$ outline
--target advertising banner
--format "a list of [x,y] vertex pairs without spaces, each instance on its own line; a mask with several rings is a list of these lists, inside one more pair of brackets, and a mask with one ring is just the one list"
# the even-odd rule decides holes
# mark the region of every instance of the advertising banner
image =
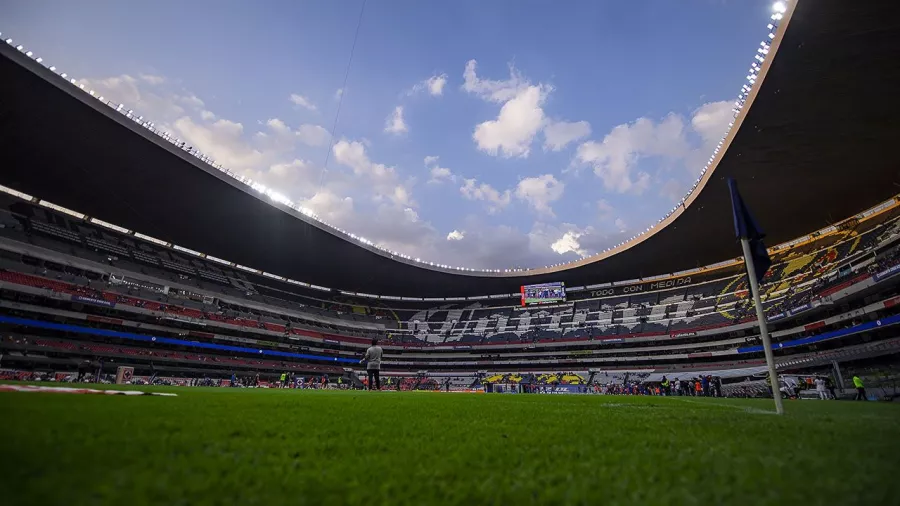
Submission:
[[565,385],[543,385],[537,386],[537,393],[546,394],[571,394],[586,393],[588,388],[586,385],[575,385],[567,384]]
[[492,391],[495,393],[505,393],[514,394],[518,393],[518,384],[494,384],[492,387]]
[[77,295],[74,295],[70,297],[72,301],[101,306],[108,307],[110,308],[115,307],[115,303],[110,301]]
[[877,273],[873,276],[876,282],[887,278],[896,274],[900,271],[900,264],[899,264]]

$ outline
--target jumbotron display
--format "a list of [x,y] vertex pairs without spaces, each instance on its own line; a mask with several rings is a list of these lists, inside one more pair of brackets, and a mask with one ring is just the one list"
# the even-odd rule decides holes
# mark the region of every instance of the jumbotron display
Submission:
[[531,285],[525,285],[521,287],[521,302],[522,306],[537,304],[550,304],[565,301],[566,299],[565,284],[561,282],[548,283]]

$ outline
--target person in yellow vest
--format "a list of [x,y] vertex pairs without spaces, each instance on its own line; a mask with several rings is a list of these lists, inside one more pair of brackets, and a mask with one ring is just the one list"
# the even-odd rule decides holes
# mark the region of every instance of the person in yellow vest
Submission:
[[281,373],[280,378],[281,384],[281,388],[286,388],[287,384],[286,378],[287,380],[287,374],[285,373]]
[[854,374],[852,379],[854,386],[857,390],[857,394],[854,400],[861,400],[865,401],[868,400],[867,397],[863,382],[858,375]]

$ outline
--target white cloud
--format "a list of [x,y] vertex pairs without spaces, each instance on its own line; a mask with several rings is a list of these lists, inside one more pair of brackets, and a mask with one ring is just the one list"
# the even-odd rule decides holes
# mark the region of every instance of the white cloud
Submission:
[[402,134],[408,132],[408,128],[403,117],[403,106],[396,106],[391,115],[387,118],[384,130],[386,133],[390,133],[396,135]]
[[335,101],[339,101],[342,97],[344,93],[344,89],[343,88],[339,88],[335,91],[334,98]]
[[447,236],[447,240],[450,241],[458,241],[464,239],[465,235],[465,231],[453,230]]
[[[399,205],[410,206],[415,205],[415,201],[414,203],[410,192],[405,186],[401,185],[396,185],[390,198],[394,201],[393,202]],[[412,212],[414,213],[413,209],[406,208],[407,213]],[[416,214],[416,220],[418,217]]]
[[430,169],[431,180],[430,178],[429,183],[441,183],[447,181],[455,181],[456,177],[449,168],[435,166]]
[[[590,165],[595,173],[603,182],[606,189],[619,193],[643,194],[652,181],[662,195],[673,201],[679,201],[687,187],[675,178],[665,181],[660,172],[654,177],[639,168],[641,160],[653,157],[661,158],[667,163],[681,163],[692,177],[699,174],[716,145],[727,129],[733,118],[731,101],[705,103],[693,112],[688,124],[680,114],[671,113],[658,122],[645,118],[640,118],[634,122],[616,126],[605,136],[602,142],[589,141],[579,145],[573,163]],[[691,131],[702,140],[699,146],[688,137]]]
[[426,82],[428,91],[432,96],[440,96],[443,94],[443,90],[448,78],[447,74],[441,74],[430,77]]
[[516,97],[519,93],[530,85],[512,65],[509,66],[510,76],[509,80],[499,81],[478,78],[476,73],[477,61],[473,59],[467,62],[463,76],[465,81],[461,88],[466,92],[474,94],[486,100],[501,103],[506,102]]
[[601,178],[606,188],[615,192],[641,194],[647,187],[650,181],[650,175],[636,168],[637,162],[644,157],[665,157],[671,159],[682,159],[691,152],[686,137],[683,119],[679,115],[671,114],[658,123],[646,118],[641,118],[633,123],[615,126],[604,138],[602,142],[588,141],[579,146],[576,153],[576,160],[581,163],[591,165],[596,175]]
[[557,240],[551,244],[551,249],[558,254],[562,255],[569,252],[573,252],[582,257],[588,256],[588,252],[582,248],[578,240],[584,234],[573,231],[567,231]]
[[442,96],[444,88],[447,82],[448,78],[447,74],[443,73],[441,74],[436,74],[415,84],[407,94],[411,96],[423,91],[427,91],[432,96]]
[[495,156],[500,155],[504,157],[527,157],[534,137],[541,128],[544,120],[544,113],[541,106],[545,100],[550,89],[543,86],[529,86],[503,105],[498,116],[495,120],[486,121],[476,126],[473,137],[479,149]]
[[616,228],[621,232],[625,232],[627,229],[627,224],[621,218],[617,218],[614,223],[615,223]]
[[448,168],[438,166],[439,156],[426,156],[424,159],[425,168],[429,168],[431,178],[428,182],[431,184],[439,184],[447,181],[456,182],[457,176]]
[[479,184],[475,179],[463,179],[464,184],[460,189],[461,194],[467,199],[483,201],[487,203],[489,212],[493,213],[503,209],[510,203],[511,197],[511,193],[508,189],[502,193],[486,183]]
[[302,124],[295,133],[298,139],[303,143],[309,146],[322,146],[326,144],[330,138],[330,133],[323,126],[308,124]]
[[230,169],[240,171],[251,169],[258,169],[268,164],[269,157],[257,148],[247,143],[243,137],[244,133],[244,128],[242,124],[224,119],[220,119],[210,124],[199,124],[189,117],[185,116],[174,121],[175,133],[189,145],[198,149]]
[[352,170],[356,180],[355,185],[364,187],[375,195],[377,199],[386,198],[398,205],[409,206],[415,205],[409,188],[400,181],[395,168],[371,161],[367,155],[365,146],[362,142],[342,140],[334,144],[333,151],[335,162],[348,167]]
[[544,128],[543,132],[545,137],[544,149],[548,150],[557,151],[561,150],[570,143],[588,136],[591,132],[590,124],[586,121],[572,122],[559,121],[548,123]]
[[295,93],[290,95],[289,100],[294,104],[300,107],[306,108],[311,111],[316,111],[317,109],[316,105],[310,100],[306,97]]
[[279,135],[290,135],[291,131],[290,129],[282,119],[275,118],[267,120],[266,125],[275,133]]
[[732,110],[734,106],[732,101],[721,101],[707,103],[695,110],[691,119],[692,128],[701,136],[705,143],[711,143],[716,144],[723,136],[727,129],[729,124],[734,118],[734,114]]
[[550,205],[553,202],[561,198],[565,187],[564,183],[560,182],[552,174],[546,174],[541,176],[525,178],[518,182],[515,192],[516,197],[530,204],[536,211],[552,216],[554,215]]
[[128,110],[134,109],[140,115],[145,115],[160,127],[188,114],[199,112],[194,110],[199,102],[201,108],[203,103],[191,93],[185,90],[176,88],[165,77],[144,75],[136,77],[126,74],[103,78],[92,78],[82,79],[76,82],[89,90],[94,90],[96,94],[115,104],[121,104]]
[[202,110],[200,113],[202,119],[208,121],[212,121],[216,119],[216,115],[210,111],[206,110]]
[[354,209],[354,200],[350,197],[341,197],[326,189],[315,193],[312,197],[299,202],[300,205],[311,210],[321,219],[331,224],[340,226],[341,223],[346,226],[348,222],[352,217]]
[[140,74],[139,77],[141,80],[151,85],[157,86],[166,83],[167,81],[166,77],[161,76],[146,74]]

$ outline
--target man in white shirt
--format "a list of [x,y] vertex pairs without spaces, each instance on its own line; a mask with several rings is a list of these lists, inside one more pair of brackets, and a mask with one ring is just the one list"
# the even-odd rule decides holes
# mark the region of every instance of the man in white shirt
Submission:
[[369,390],[373,390],[373,386],[380,390],[380,366],[383,354],[383,350],[378,344],[378,338],[372,340],[371,346],[367,350],[364,357],[360,362],[361,363],[366,362],[366,366],[368,378],[368,386]]
[[826,387],[826,381],[821,377],[817,377],[815,380],[815,384],[818,395],[821,400],[827,400],[828,398]]

